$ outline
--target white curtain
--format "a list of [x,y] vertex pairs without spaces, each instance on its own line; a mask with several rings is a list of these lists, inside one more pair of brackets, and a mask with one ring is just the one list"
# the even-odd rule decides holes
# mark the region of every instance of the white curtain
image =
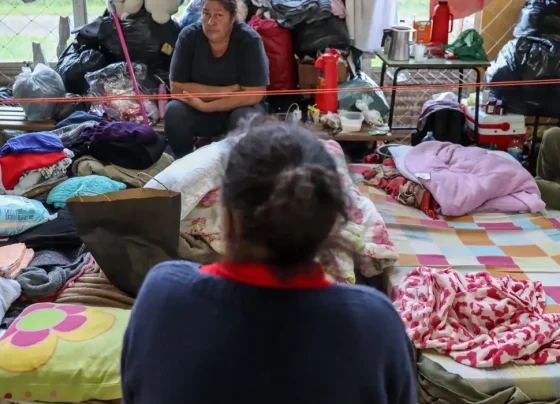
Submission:
[[384,29],[390,28],[398,23],[397,8],[397,0],[346,0],[347,16],[347,23],[350,35],[356,48],[365,52],[371,52],[376,49],[380,49]]

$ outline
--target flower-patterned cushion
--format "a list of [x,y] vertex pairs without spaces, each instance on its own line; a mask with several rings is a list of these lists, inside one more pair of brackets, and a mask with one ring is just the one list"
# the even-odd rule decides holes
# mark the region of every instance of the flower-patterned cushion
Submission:
[[0,339],[0,398],[16,400],[52,402],[78,402],[90,400],[112,400],[121,398],[120,377],[120,358],[123,339],[130,315],[128,310],[47,303],[39,303],[28,307],[12,324]]

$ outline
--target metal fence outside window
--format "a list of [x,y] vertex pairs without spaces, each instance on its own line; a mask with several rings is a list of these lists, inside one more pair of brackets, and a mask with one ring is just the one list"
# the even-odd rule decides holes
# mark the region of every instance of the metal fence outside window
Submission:
[[58,30],[60,17],[70,17],[71,27],[75,27],[75,16],[87,9],[87,14],[80,17],[82,23],[92,19],[101,14],[105,8],[105,0],[0,0],[0,63],[28,61],[32,59],[32,42],[37,42],[41,44],[46,55],[49,60],[56,60],[56,50],[59,40]]

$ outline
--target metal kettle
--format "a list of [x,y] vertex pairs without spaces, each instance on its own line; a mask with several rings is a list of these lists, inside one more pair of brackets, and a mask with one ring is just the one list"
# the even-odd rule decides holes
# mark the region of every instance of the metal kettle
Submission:
[[410,46],[416,42],[417,35],[417,31],[409,27],[401,26],[396,26],[391,28],[391,44],[389,49],[388,58],[395,61],[408,61],[410,57]]

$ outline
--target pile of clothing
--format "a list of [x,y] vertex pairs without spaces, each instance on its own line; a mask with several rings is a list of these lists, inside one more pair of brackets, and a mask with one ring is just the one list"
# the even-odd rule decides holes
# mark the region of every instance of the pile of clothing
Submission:
[[67,171],[72,163],[73,152],[65,148],[60,140],[56,135],[46,132],[41,132],[22,135],[8,140],[6,144],[0,148],[0,166],[1,172],[0,195],[16,195],[30,197],[36,196],[52,188],[67,178]]
[[393,158],[385,161],[382,167],[376,167],[364,174],[364,183],[385,191],[401,203],[419,208],[432,218],[437,218],[438,213],[445,216],[461,216],[476,212],[504,212],[535,213],[543,210],[545,206],[534,178],[515,158],[505,152],[488,150],[477,147],[464,147],[457,144],[435,141],[428,141],[416,146],[394,146],[389,149]]
[[[155,132],[152,128],[129,122],[111,122],[84,112],[76,112],[58,124],[54,131],[16,135],[0,146],[0,330],[7,328],[26,307],[35,302],[53,302],[86,271],[91,273],[96,263],[83,244],[66,203],[68,199],[77,196],[100,195],[129,188],[140,188],[173,163],[173,158],[164,152],[167,145],[165,137]],[[101,296],[107,291],[105,287],[97,293]],[[83,292],[90,295],[92,291]]]

